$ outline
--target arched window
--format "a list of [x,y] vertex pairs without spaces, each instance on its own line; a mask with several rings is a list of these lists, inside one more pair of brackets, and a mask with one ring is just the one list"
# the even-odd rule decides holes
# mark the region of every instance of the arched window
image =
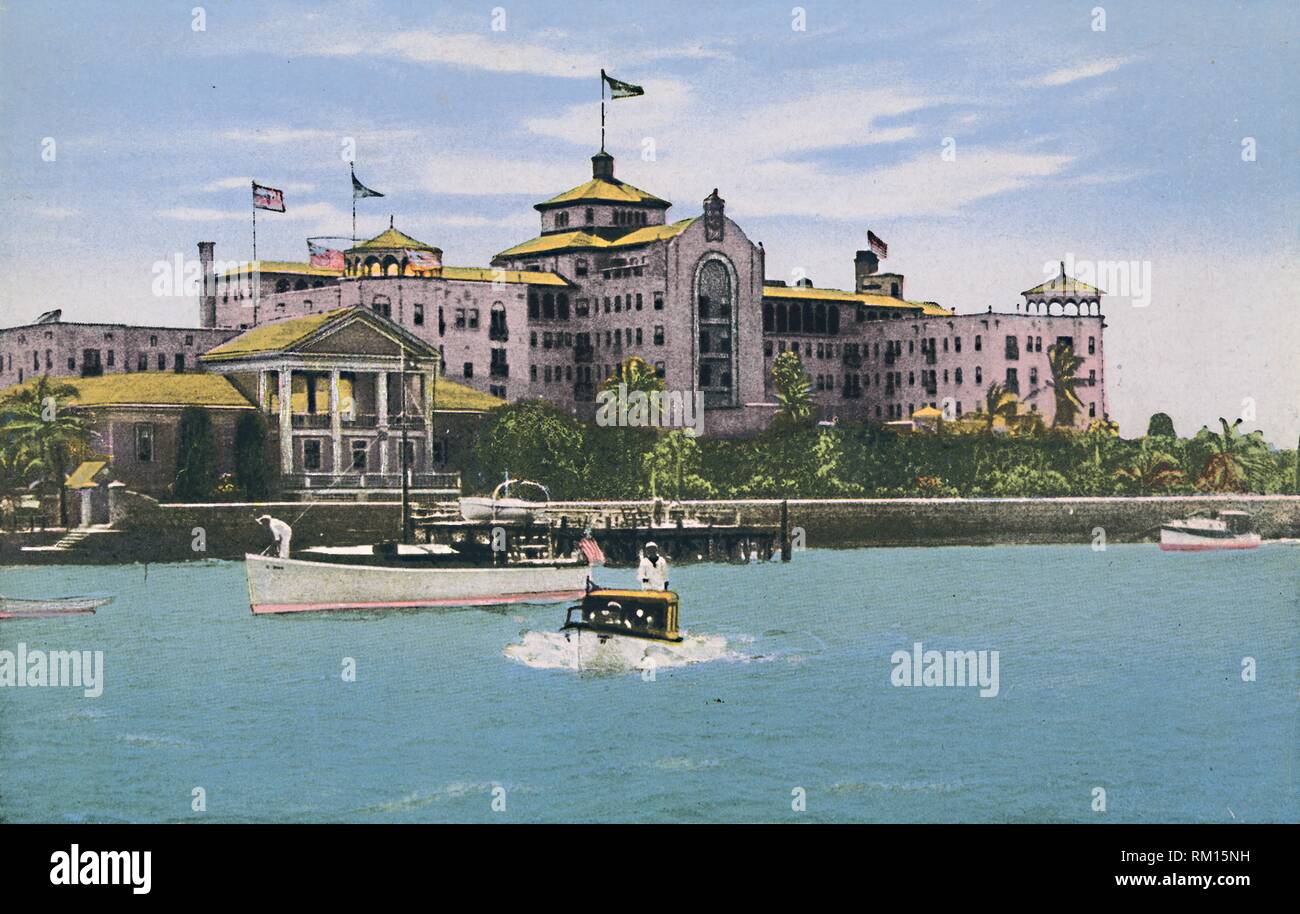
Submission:
[[698,334],[696,349],[698,355],[698,383],[703,393],[706,406],[736,406],[735,388],[735,317],[737,310],[734,300],[736,286],[733,267],[718,254],[706,254],[697,267],[695,297],[698,304],[697,314]]
[[828,310],[827,321],[827,332],[833,335],[838,334],[839,330],[840,313],[837,305],[831,305]]
[[383,259],[382,268],[382,275],[391,276],[395,276],[399,275],[400,265],[396,257],[389,255]]
[[803,312],[802,317],[803,328],[805,332],[810,332],[814,331],[815,325],[815,319],[813,305],[809,302],[804,302],[802,308]]
[[789,332],[803,332],[803,323],[802,319],[803,311],[801,307],[797,303],[791,305],[789,316]]
[[389,297],[385,295],[375,295],[372,300],[372,311],[385,317],[391,317],[391,302]]
[[281,293],[289,291],[290,287],[290,283],[288,279],[278,279],[275,286],[276,293]]
[[776,321],[775,328],[777,332],[786,332],[789,326],[788,321],[788,307],[783,303],[777,306],[776,313]]
[[542,317],[549,319],[555,317],[555,311],[554,296],[550,293],[544,293],[542,300]]
[[815,316],[814,331],[820,333],[825,333],[827,329],[827,320],[826,307],[824,303],[817,303],[815,311]]
[[557,308],[557,314],[560,319],[567,320],[569,317],[569,299],[567,293],[559,293],[556,300]]
[[528,315],[530,319],[536,319],[540,316],[539,305],[539,298],[536,291],[530,290],[528,294]]
[[294,291],[304,290],[308,288],[308,284],[306,279],[300,278],[294,283]]
[[764,331],[769,332],[773,331],[774,327],[774,310],[771,302],[764,302],[763,307],[763,327]]

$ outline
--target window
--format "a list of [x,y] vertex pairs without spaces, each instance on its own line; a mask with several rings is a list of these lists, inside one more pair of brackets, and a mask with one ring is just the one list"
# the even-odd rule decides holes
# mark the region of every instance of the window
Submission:
[[1096,386],[1096,371],[1090,369],[1088,379],[1088,386]]
[[1029,374],[1029,382],[1031,390],[1037,387],[1038,383],[1038,369],[1035,367],[1031,367]]
[[1005,338],[1005,359],[1012,360],[1018,359],[1019,354],[1018,339],[1015,335],[1007,335]]
[[151,335],[149,338],[149,346],[152,348],[156,348],[158,344],[156,335]]
[[458,329],[465,329],[466,325],[466,309],[460,308],[455,311],[455,321],[454,326]]
[[963,373],[962,368],[959,367],[955,369],[954,376],[954,380],[956,385],[961,385],[963,382]]
[[576,316],[585,317],[589,315],[589,300],[585,298],[580,298],[575,300],[575,310]]
[[391,301],[389,297],[384,295],[375,295],[372,300],[371,308],[374,313],[381,315],[386,318],[391,318]]
[[982,351],[982,335],[976,335],[974,345],[975,351]]
[[664,361],[660,360],[655,362],[655,369],[656,377],[663,380],[666,376],[666,365]]
[[468,325],[469,329],[479,329],[479,308],[468,309]]
[[771,340],[764,340],[764,356],[771,356],[773,353],[773,344]]
[[152,462],[154,458],[154,425],[147,423],[135,424],[136,461],[144,463]]
[[421,303],[415,303],[413,306],[413,324],[417,326],[422,326],[424,323],[425,314],[424,305]]
[[959,354],[962,350],[961,337],[954,337],[954,351]]
[[663,346],[665,338],[663,325],[656,325],[654,328],[654,345]]
[[1089,418],[1096,418],[1096,403],[1089,403]]
[[368,455],[368,442],[364,439],[353,439],[351,442],[351,470],[363,472],[367,469]]
[[1090,336],[1088,342],[1088,353],[1091,355],[1095,355],[1096,347],[1096,342],[1095,337]]
[[501,399],[507,399],[506,385],[490,385],[490,394]]
[[654,294],[654,305],[653,303],[654,310],[663,310],[664,304],[664,296],[663,292],[657,291]]
[[569,320],[569,299],[567,293],[558,293],[556,301],[558,319],[565,320]]
[[[641,345],[643,341],[642,336],[642,328],[638,327],[635,331],[636,345]],[[111,356],[110,358],[110,365],[111,363]]]
[[166,370],[166,356],[162,353],[157,353],[157,370],[162,371]]
[[473,362],[465,362],[463,365],[463,378],[473,378]]
[[975,383],[978,385],[982,385],[982,369],[980,366],[976,366],[975,371]]
[[189,346],[193,346],[193,335],[188,334],[184,336],[184,345]]
[[540,313],[539,308],[539,298],[536,292],[530,290],[528,294],[528,315],[530,319],[534,319],[538,318]]
[[530,348],[537,348],[537,331],[530,331]]
[[643,309],[643,297],[642,293],[636,293],[635,298],[635,308],[639,311]]
[[1010,392],[1018,395],[1020,391],[1018,379],[1018,369],[1011,367],[1006,368],[1005,386]]
[[185,371],[185,357],[183,353],[176,353],[174,357],[174,371],[177,373],[181,373]]
[[546,319],[553,319],[555,316],[555,303],[554,296],[550,293],[545,293],[542,298],[542,317]]
[[588,275],[588,262],[584,259],[579,259],[575,261],[575,275],[579,277],[584,277]]
[[594,224],[595,219],[594,212],[593,208],[586,208],[585,213],[585,222],[589,225]]
[[315,438],[311,438],[303,440],[303,466],[306,471],[320,471],[322,463],[321,453],[322,455],[321,439]]
[[115,350],[108,350],[107,355],[107,366],[111,368],[115,366]]
[[139,353],[137,360],[137,371],[148,371],[148,364],[147,355],[144,353]]

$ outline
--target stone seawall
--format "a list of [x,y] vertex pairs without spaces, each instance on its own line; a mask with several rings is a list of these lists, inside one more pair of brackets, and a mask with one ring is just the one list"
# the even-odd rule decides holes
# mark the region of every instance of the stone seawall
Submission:
[[[1099,527],[1109,543],[1155,541],[1161,521],[1188,516],[1194,511],[1243,510],[1251,513],[1264,539],[1300,538],[1300,496],[1197,496],[1167,498],[911,499],[789,500],[790,527],[802,528],[808,548],[892,546],[1092,543]],[[327,502],[309,506],[298,502],[253,504],[161,505],[143,496],[132,497],[127,518],[111,532],[93,534],[65,552],[20,552],[19,545],[46,545],[60,538],[58,533],[29,535],[0,534],[0,564],[166,562],[213,558],[237,559],[247,552],[260,552],[271,542],[265,529],[254,518],[266,512],[293,524],[295,546],[352,544],[396,538],[399,531],[399,505],[394,502]],[[689,502],[686,507],[714,513],[734,513],[744,525],[779,525],[782,501],[776,500]],[[577,502],[552,504],[554,515],[639,507],[649,513],[651,502]]]

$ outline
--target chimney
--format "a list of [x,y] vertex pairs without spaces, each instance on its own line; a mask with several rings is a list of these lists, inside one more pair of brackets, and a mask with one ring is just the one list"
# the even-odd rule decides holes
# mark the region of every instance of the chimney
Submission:
[[858,250],[855,256],[855,274],[856,286],[855,291],[862,292],[866,278],[876,273],[879,267],[879,258],[875,252],[868,250]]
[[614,157],[603,150],[591,158],[593,179],[601,179],[609,181],[614,181]]
[[202,294],[200,312],[200,326],[207,328],[215,327],[217,323],[217,309],[216,280],[213,274],[214,266],[214,251],[215,243],[210,241],[199,241],[198,245],[202,279]]

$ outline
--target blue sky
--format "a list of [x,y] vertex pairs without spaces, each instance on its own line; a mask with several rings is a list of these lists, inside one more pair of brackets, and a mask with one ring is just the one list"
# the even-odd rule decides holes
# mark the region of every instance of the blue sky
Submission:
[[[260,256],[302,260],[308,234],[350,234],[350,189],[342,144],[353,138],[359,178],[389,196],[361,202],[360,234],[376,233],[394,213],[399,227],[444,249],[447,263],[475,266],[537,231],[532,203],[584,180],[599,139],[599,68],[647,88],[645,97],[611,102],[609,141],[620,177],[675,202],[669,218],[692,216],[715,185],[749,236],[765,243],[769,278],[811,276],[819,286],[851,285],[853,255],[870,227],[891,245],[886,267],[907,273],[907,295],[974,311],[1009,308],[1052,261],[1149,264],[1151,303],[1142,308],[1120,295],[1108,307],[1107,366],[1113,412],[1127,434],[1139,433],[1154,410],[1171,412],[1181,433],[1251,409],[1271,440],[1293,446],[1300,429],[1300,284],[1296,277],[1300,128],[1296,115],[1298,11],[1293,3],[804,3],[805,29],[797,30],[791,3],[503,3],[504,23],[492,4],[207,2],[202,31],[193,30],[195,3],[9,3],[0,12],[0,155],[7,211],[0,227],[0,324],[21,323],[54,306],[71,319],[190,324],[195,302],[152,295],[153,266],[212,239],[222,260],[250,257],[248,178],[285,189],[289,213],[258,218]],[[1244,139],[1254,138],[1255,161],[1242,161]],[[41,157],[45,138],[54,138],[54,161]]]

